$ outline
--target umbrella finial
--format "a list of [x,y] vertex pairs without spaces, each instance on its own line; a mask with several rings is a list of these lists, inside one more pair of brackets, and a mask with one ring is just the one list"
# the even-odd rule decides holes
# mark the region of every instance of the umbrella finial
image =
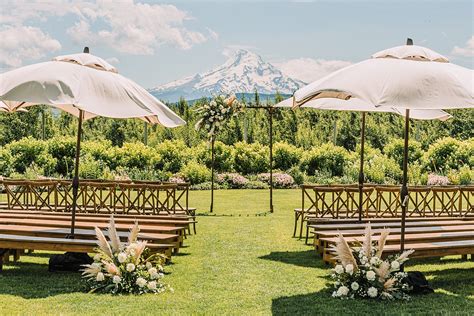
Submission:
[[409,38],[407,38],[406,45],[413,45],[413,39]]
[[84,47],[83,53],[89,53],[89,47]]

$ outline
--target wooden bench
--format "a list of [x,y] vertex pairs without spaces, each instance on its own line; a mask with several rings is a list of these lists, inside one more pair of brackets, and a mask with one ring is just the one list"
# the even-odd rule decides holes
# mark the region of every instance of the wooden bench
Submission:
[[[4,256],[9,250],[21,250],[28,249],[50,251],[82,252],[92,253],[97,246],[96,242],[92,240],[80,239],[51,238],[47,237],[26,236],[20,235],[10,235],[0,234],[0,270],[2,272]],[[169,244],[148,244],[147,246],[151,251],[164,253],[165,255],[170,256],[173,245]]]
[[[410,248],[412,243],[419,243],[442,242],[451,241],[474,240],[474,231],[460,231],[456,232],[429,233],[419,234],[405,234],[406,249]],[[321,246],[318,252],[323,256],[323,260],[327,262],[331,255],[330,248],[336,244],[339,239],[336,237],[326,237],[318,239]],[[386,240],[386,245],[395,245],[399,249],[401,235],[397,234],[390,234]],[[349,245],[357,245],[363,242],[363,237],[359,236],[345,237]],[[373,241],[378,240],[380,236],[373,236]]]

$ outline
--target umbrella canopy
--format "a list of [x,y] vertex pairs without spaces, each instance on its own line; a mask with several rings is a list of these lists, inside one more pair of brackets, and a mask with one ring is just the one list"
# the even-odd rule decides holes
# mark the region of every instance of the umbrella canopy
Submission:
[[72,185],[73,192],[71,230],[70,236],[74,239],[75,219],[79,182],[79,163],[82,126],[83,120],[97,116],[101,116],[113,118],[140,118],[152,123],[158,123],[166,127],[175,127],[185,124],[183,120],[162,103],[137,84],[119,74],[117,69],[99,57],[89,54],[89,50],[86,46],[84,53],[60,56],[56,57],[51,61],[30,65],[0,74],[0,99],[8,108],[17,110],[23,107],[39,104],[46,104],[63,110],[78,117],[78,125],[74,174]]
[[385,107],[403,109],[441,109],[470,108],[474,107],[474,82],[472,70],[450,63],[447,58],[427,48],[413,45],[405,45],[392,48],[373,54],[371,58],[339,70],[298,90],[294,94],[294,106],[299,106],[311,100],[326,97],[345,99],[356,98],[363,100],[377,107]]
[[22,108],[17,109],[11,106],[8,101],[0,101],[0,112],[6,112],[10,113],[17,112],[28,112],[26,109]]
[[176,127],[186,123],[161,102],[136,83],[117,73],[116,69],[104,60],[91,54],[82,53],[56,57],[51,61],[30,65],[0,74],[0,100],[11,101],[14,106],[28,106],[36,104],[47,104],[65,111],[78,117],[80,110],[84,111],[84,119],[100,116],[115,118],[142,118],[151,123],[157,123],[167,127]]
[[[364,112],[378,112],[393,113],[405,116],[405,111],[397,108],[387,107],[377,107],[369,103],[357,98],[351,98],[347,100],[336,98],[319,98],[317,99],[313,99],[303,104],[301,107],[306,108],[310,108],[322,110],[351,111]],[[443,121],[450,119],[452,116],[448,113],[442,110],[434,110],[418,109],[410,111],[410,117],[419,120],[430,120],[437,119]],[[288,98],[275,105],[275,107],[281,107],[286,108],[293,107],[293,98]]]

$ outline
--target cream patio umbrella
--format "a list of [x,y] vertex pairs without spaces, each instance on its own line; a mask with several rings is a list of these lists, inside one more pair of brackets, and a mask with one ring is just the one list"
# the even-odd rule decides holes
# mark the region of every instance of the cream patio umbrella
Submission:
[[[364,155],[365,139],[366,117],[366,112],[382,112],[399,114],[403,116],[406,114],[395,108],[383,107],[376,107],[365,101],[355,98],[351,98],[347,100],[330,98],[316,98],[305,103],[300,107],[322,110],[351,111],[361,112],[361,149],[358,181],[359,187],[359,193],[358,218],[360,222],[362,219],[363,199],[362,192],[365,179],[364,172]],[[443,121],[447,120],[452,117],[450,114],[442,110],[413,110],[411,114],[411,118],[419,120],[431,120],[435,119]],[[275,107],[283,107],[287,108],[293,106],[293,98],[288,98],[275,105]]]
[[140,118],[150,123],[162,125],[166,127],[176,127],[186,123],[166,106],[133,81],[119,74],[117,69],[102,59],[89,53],[89,49],[85,47],[84,53],[54,57],[53,60],[19,68],[0,75],[0,100],[11,107],[16,109],[37,104],[44,104],[58,108],[78,117],[78,126],[73,187],[72,219],[71,224],[71,237],[74,238],[76,205],[79,182],[78,172],[79,166],[80,146],[83,120],[97,116],[101,116],[113,118]]
[[427,48],[413,45],[413,40],[407,39],[407,45],[395,47],[376,53],[369,59],[339,70],[310,84],[295,92],[293,98],[293,107],[300,106],[312,100],[324,98],[330,98],[348,100],[352,98],[357,98],[378,108],[390,108],[405,113],[405,123],[403,171],[403,178],[401,192],[402,213],[401,226],[401,250],[404,251],[405,235],[405,222],[408,198],[407,177],[409,122],[410,112],[416,110],[474,108],[474,82],[472,70],[450,63],[447,58]]

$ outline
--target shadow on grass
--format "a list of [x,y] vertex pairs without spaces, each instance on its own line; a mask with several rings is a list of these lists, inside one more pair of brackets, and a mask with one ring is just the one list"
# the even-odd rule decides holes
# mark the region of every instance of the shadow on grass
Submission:
[[78,272],[48,272],[48,264],[30,263],[17,262],[15,263],[9,263],[4,265],[4,269],[0,276],[0,295],[4,294],[8,295],[19,296],[26,299],[44,298],[52,296],[66,294],[76,292],[84,292],[85,288],[81,280],[81,274]]
[[304,267],[317,268],[330,268],[330,266],[323,263],[320,257],[317,256],[315,250],[306,250],[308,251],[286,252],[271,252],[270,254],[259,257],[259,259],[271,260]]
[[461,268],[456,269],[448,269],[424,273],[429,278],[430,285],[435,289],[436,293],[425,295],[413,295],[411,300],[407,302],[393,301],[345,300],[335,299],[331,297],[332,289],[330,285],[323,290],[313,293],[280,297],[272,300],[272,315],[318,315],[347,314],[352,315],[356,314],[369,315],[392,314],[430,314],[434,312],[441,314],[450,314],[457,313],[464,314],[470,310],[474,310],[474,300],[472,296],[474,293],[474,276],[473,269]]

